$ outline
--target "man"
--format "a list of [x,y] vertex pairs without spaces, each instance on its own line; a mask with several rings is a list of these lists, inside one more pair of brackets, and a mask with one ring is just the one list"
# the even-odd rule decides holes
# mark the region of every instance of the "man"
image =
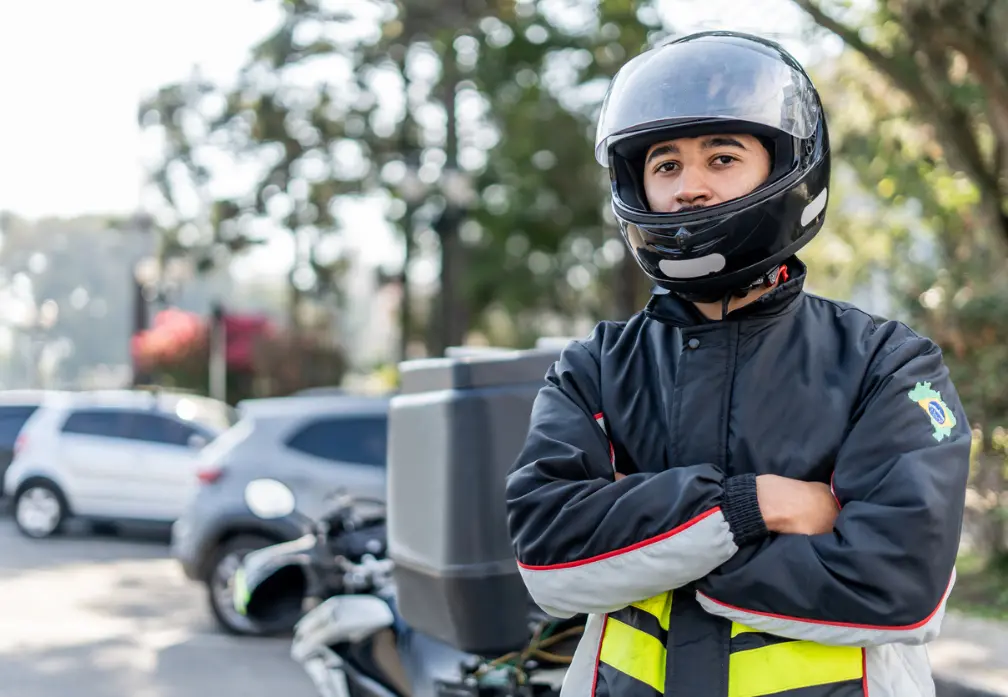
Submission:
[[827,128],[818,94],[798,62],[773,42],[729,32],[709,32],[680,39],[637,56],[614,77],[600,115],[595,156],[610,170],[613,208],[632,255],[662,291],[628,322],[601,322],[588,338],[570,344],[550,371],[534,405],[527,441],[506,483],[508,522],[523,577],[534,600],[556,618],[588,614],[585,632],[565,681],[563,697],[757,697],[761,695],[913,697],[934,694],[924,643],[936,637],[954,577],[970,451],[970,428],[937,346],[904,326],[802,291],[807,268],[793,255],[819,231],[825,218],[830,162]]

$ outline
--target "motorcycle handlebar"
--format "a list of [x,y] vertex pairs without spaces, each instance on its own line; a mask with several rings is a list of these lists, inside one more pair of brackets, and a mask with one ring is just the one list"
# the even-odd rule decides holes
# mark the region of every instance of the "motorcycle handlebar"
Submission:
[[367,590],[373,588],[380,588],[388,583],[394,566],[393,562],[386,558],[379,559],[371,555],[364,555],[360,563],[355,563],[344,557],[338,557],[335,561],[343,573],[343,583],[345,588],[350,591],[357,590]]

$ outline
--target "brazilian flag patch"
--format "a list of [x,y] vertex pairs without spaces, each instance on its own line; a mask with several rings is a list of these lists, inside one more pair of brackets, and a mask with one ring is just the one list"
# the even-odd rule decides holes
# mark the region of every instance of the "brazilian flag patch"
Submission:
[[917,404],[928,416],[934,429],[933,436],[938,443],[950,435],[957,422],[955,416],[942,399],[940,393],[932,389],[930,382],[919,383],[908,393],[909,399]]

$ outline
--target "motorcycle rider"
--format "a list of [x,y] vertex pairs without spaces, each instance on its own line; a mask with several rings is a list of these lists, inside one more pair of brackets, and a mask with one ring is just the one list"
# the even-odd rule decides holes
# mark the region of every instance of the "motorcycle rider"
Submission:
[[588,338],[570,343],[550,370],[534,404],[527,440],[506,482],[508,525],[523,578],[535,602],[556,618],[588,614],[585,632],[565,680],[562,697],[757,697],[761,695],[908,697],[935,694],[924,645],[937,635],[954,577],[969,463],[971,431],[937,345],[903,325],[803,291],[807,268],[793,255],[816,235],[825,219],[830,173],[829,138],[820,97],[801,65],[779,45],[759,37],[731,32],[703,32],[674,40],[631,59],[612,80],[599,117],[595,156],[610,172],[613,211],[632,255],[661,290],[628,322],[601,321]]

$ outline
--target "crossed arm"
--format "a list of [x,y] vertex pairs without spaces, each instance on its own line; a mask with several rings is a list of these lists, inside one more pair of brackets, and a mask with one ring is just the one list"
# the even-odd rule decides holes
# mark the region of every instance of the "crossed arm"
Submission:
[[[697,599],[706,610],[764,632],[822,643],[863,646],[894,642],[923,643],[936,636],[954,575],[969,458],[970,433],[939,353],[925,340],[909,340],[880,359],[863,391],[866,396],[836,460],[832,493],[823,485],[770,476],[726,476],[712,464],[704,463],[614,478],[606,434],[596,425],[597,387],[581,377],[599,369],[592,355],[581,344],[573,344],[556,363],[534,405],[528,440],[507,481],[508,520],[520,568],[531,595],[544,610],[558,616],[610,612],[647,597],[696,581]],[[924,381],[941,394],[956,426],[939,441],[918,406],[908,402],[907,394]]]

